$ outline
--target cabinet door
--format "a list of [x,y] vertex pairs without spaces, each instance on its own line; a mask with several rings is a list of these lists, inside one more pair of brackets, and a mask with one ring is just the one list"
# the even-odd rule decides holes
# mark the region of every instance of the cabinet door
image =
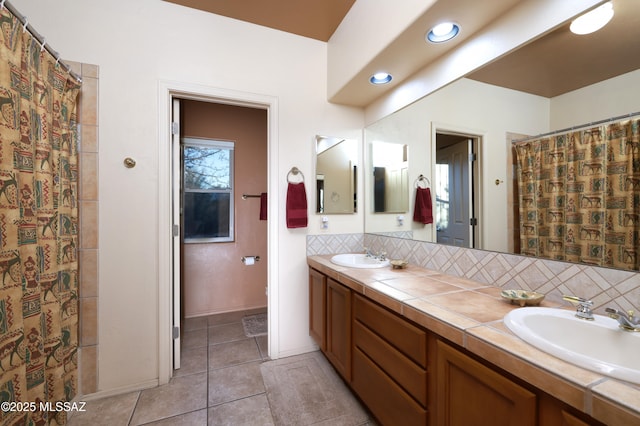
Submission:
[[541,426],[604,426],[604,424],[595,420],[586,414],[579,412],[553,397],[544,393],[540,393],[539,398],[539,411],[538,424]]
[[456,426],[481,425],[490,424],[494,426],[536,426],[536,395],[505,377],[476,361],[444,342],[437,341],[437,416],[439,425]]
[[351,290],[328,277],[327,282],[327,313],[326,356],[347,382],[351,381],[351,322],[352,318],[351,295]]
[[326,276],[313,269],[309,269],[309,334],[319,346],[322,351],[326,351]]

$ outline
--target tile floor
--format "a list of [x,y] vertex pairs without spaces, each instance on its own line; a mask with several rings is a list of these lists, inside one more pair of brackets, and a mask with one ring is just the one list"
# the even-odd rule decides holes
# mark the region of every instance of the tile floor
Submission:
[[249,338],[245,336],[241,320],[244,315],[258,313],[260,311],[240,312],[188,319],[183,323],[181,369],[174,371],[174,376],[168,384],[154,388],[101,399],[87,401],[86,412],[74,414],[68,422],[69,426],[100,425],[118,426],[151,425],[157,426],[242,425],[274,425],[271,407],[260,370],[260,364],[268,359],[267,336]]

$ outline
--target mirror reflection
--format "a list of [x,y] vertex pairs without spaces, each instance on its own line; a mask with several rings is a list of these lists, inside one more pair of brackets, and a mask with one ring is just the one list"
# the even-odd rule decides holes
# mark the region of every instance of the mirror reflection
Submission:
[[[640,86],[640,37],[639,33],[640,2],[614,1],[615,17],[605,28],[585,38],[570,33],[568,23],[531,43],[369,126],[365,130],[365,141],[389,140],[408,145],[413,157],[410,172],[410,184],[421,172],[429,177],[437,194],[434,198],[434,211],[439,217],[448,211],[447,226],[453,220],[450,215],[454,205],[451,192],[451,174],[447,172],[449,182],[446,197],[442,194],[444,179],[437,176],[438,153],[437,134],[443,133],[473,136],[479,141],[476,163],[472,167],[471,180],[464,177],[463,182],[471,182],[470,202],[478,204],[474,215],[478,225],[475,231],[467,229],[477,248],[503,252],[518,252],[517,231],[513,228],[519,215],[511,140],[579,126],[609,118],[640,111],[636,88]],[[394,217],[387,218],[384,225],[376,215],[365,211],[365,232],[390,234],[438,243],[438,229],[443,227],[443,219],[432,226],[408,221],[400,228]],[[413,211],[412,184],[408,191],[409,211]],[[366,194],[373,193],[373,183],[365,178]],[[544,62],[540,53],[551,57],[550,62]],[[565,64],[562,72],[557,72],[559,63]],[[577,65],[577,70],[568,71],[569,65]],[[594,57],[607,59],[593,62]],[[467,226],[472,227],[473,215]],[[585,62],[593,65],[584,68]]]
[[318,135],[315,140],[316,144],[316,212],[324,214],[341,214],[357,212],[357,154],[358,150],[357,140],[323,136]]
[[371,143],[371,169],[373,177],[373,213],[404,213],[408,211],[409,206],[408,195],[408,146],[405,144],[399,144],[380,141],[375,141]]

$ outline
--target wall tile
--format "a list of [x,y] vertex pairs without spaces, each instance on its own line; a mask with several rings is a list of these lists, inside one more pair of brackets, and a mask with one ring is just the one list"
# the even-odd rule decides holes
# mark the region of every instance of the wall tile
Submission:
[[98,250],[94,249],[80,249],[79,252],[80,296],[83,297],[98,297]]
[[79,119],[81,124],[86,125],[98,125],[98,103],[97,99],[98,93],[98,80],[95,78],[83,78],[82,89],[80,96],[80,108]]
[[91,152],[96,153],[98,152],[98,126],[86,124],[80,125],[81,129],[80,152],[87,153]]
[[83,82],[79,102],[80,141],[78,146],[80,167],[79,210],[80,232],[78,253],[79,261],[80,310],[79,321],[80,334],[79,349],[80,364],[79,369],[79,391],[78,396],[91,394],[99,391],[98,372],[98,300],[99,289],[98,268],[98,201],[99,197],[98,188],[98,66],[78,63],[70,63],[75,73],[83,76]]
[[79,154],[80,166],[80,200],[98,200],[98,175],[97,171],[98,163],[98,154],[93,152],[82,152]]
[[83,64],[85,63],[81,64],[81,74],[83,78],[86,77],[96,78],[96,80],[99,76],[99,68],[97,65],[87,64]]
[[79,395],[85,395],[94,393],[98,390],[97,385],[98,381],[97,374],[97,364],[98,360],[97,355],[97,346],[84,346],[79,349],[80,355],[80,386]]
[[82,320],[80,326],[80,345],[85,346],[95,345],[98,343],[97,326],[98,312],[97,297],[92,297],[86,298],[80,297],[80,311],[82,316]]
[[385,250],[389,259],[405,259],[414,264],[451,275],[465,278],[503,288],[532,290],[544,293],[548,301],[567,304],[561,300],[564,293],[588,298],[594,302],[594,310],[601,311],[607,306],[616,306],[625,310],[640,309],[640,273],[534,258],[512,254],[497,253],[411,240],[388,235],[368,234],[345,234],[343,235],[307,235],[307,255],[327,254],[360,251],[363,245],[377,251]]
[[321,235],[307,235],[307,255],[317,255],[337,253],[342,253],[363,252],[363,234],[325,234]]

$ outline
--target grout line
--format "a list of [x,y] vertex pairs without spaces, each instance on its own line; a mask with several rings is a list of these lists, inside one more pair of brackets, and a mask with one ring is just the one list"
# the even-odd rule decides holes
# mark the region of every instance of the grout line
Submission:
[[129,425],[131,425],[131,423],[138,405],[138,403],[139,403],[142,391],[138,391],[138,395],[136,399],[136,403],[134,405],[133,409],[130,414],[129,417],[129,419],[127,423]]
[[[202,408],[199,409],[197,409],[178,414],[160,419],[152,420],[146,423],[143,423],[136,426],[141,426],[150,425],[159,422],[163,422],[167,420],[177,418],[184,415],[196,412],[203,410]],[[207,407],[203,408],[208,411]],[[208,418],[207,416],[207,420],[208,422]]]

